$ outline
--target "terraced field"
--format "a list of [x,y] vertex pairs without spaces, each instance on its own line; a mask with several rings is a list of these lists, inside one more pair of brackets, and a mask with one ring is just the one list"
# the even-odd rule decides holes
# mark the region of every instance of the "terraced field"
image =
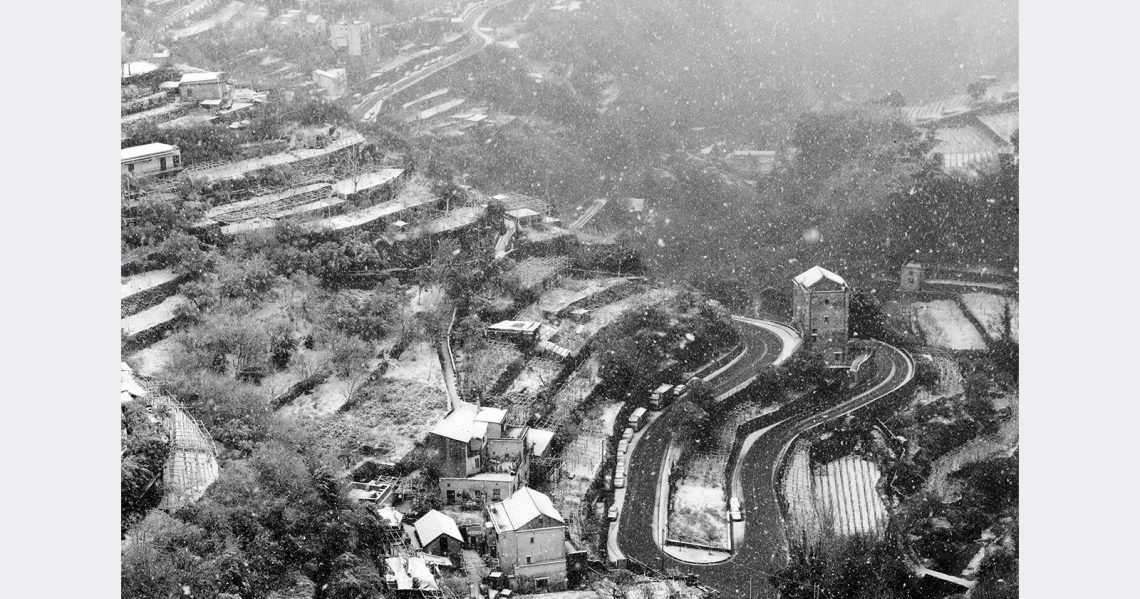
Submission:
[[830,520],[835,534],[843,536],[862,534],[881,536],[886,527],[887,513],[875,486],[881,475],[877,467],[873,462],[854,456],[846,456],[815,469],[813,476],[813,493],[819,510],[825,520]]

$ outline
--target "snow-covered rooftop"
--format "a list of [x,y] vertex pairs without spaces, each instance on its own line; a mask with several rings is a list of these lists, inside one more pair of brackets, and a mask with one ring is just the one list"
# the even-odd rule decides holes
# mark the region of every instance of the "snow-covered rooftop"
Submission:
[[846,281],[838,275],[830,271],[819,266],[815,266],[795,277],[794,282],[807,288],[813,287],[821,281],[826,279],[845,287],[847,286]]
[[514,332],[531,332],[539,329],[540,323],[531,321],[519,321],[505,320],[488,327],[490,330]]
[[446,535],[462,543],[463,538],[454,520],[445,514],[433,509],[417,520],[414,525],[419,542],[423,545],[427,545],[442,535]]
[[225,73],[219,72],[205,72],[201,73],[185,73],[180,80],[180,83],[211,83],[219,81]]
[[518,530],[541,515],[547,516],[559,522],[566,522],[553,504],[548,496],[527,487],[522,487],[507,499],[499,503],[492,504],[490,511],[491,520],[498,532]]
[[178,147],[170,145],[157,142],[121,149],[121,161],[125,162],[170,152],[177,151]]
[[465,443],[474,438],[485,438],[488,423],[502,423],[506,414],[505,410],[495,408],[481,407],[467,403],[462,403],[431,429],[430,433]]

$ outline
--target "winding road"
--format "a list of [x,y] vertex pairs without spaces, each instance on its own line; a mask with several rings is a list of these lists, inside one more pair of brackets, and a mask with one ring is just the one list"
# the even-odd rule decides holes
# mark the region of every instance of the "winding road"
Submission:
[[419,83],[428,77],[473,56],[494,42],[494,37],[480,30],[481,21],[489,11],[514,1],[515,0],[490,0],[469,10],[463,18],[462,24],[471,39],[467,47],[439,62],[428,66],[390,85],[366,95],[361,103],[351,110],[352,117],[364,122],[374,121],[385,101]]
[[[911,356],[898,348],[875,341],[865,341],[875,348],[872,360],[863,367],[873,366],[875,371],[868,381],[856,387],[847,399],[827,405],[808,399],[792,402],[776,412],[752,421],[750,428],[754,431],[744,440],[733,474],[732,488],[742,500],[747,525],[743,541],[730,559],[714,564],[697,564],[680,561],[666,554],[654,540],[654,511],[659,487],[658,475],[674,424],[672,412],[666,412],[649,425],[630,457],[629,478],[625,497],[626,509],[621,510],[617,542],[625,556],[657,570],[675,569],[687,574],[697,574],[699,583],[716,589],[725,597],[777,597],[776,590],[769,583],[768,577],[785,564],[787,553],[784,522],[777,493],[777,475],[785,454],[797,436],[819,425],[852,412],[898,391],[914,377],[915,367]],[[786,359],[794,349],[778,331],[787,327],[774,322],[734,317],[740,328],[747,349],[743,357],[710,378],[718,397],[754,379],[758,369]]]

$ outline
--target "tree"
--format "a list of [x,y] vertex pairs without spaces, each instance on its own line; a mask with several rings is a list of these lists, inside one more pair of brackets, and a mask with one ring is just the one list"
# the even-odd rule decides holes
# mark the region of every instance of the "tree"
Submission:
[[177,231],[164,240],[158,247],[156,252],[164,265],[174,268],[176,272],[196,277],[201,276],[215,267],[217,258],[211,248],[193,236]]
[[267,296],[279,281],[268,261],[262,254],[257,254],[240,262],[228,262],[219,270],[219,290],[222,296],[230,298],[238,298],[253,301],[259,301]]

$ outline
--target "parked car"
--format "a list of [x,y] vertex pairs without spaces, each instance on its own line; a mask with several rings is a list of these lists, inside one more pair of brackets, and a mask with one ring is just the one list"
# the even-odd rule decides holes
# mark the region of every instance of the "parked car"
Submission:
[[608,511],[608,520],[612,522],[618,520],[618,506],[615,504],[610,507]]
[[634,433],[634,429],[627,427],[623,432],[622,436],[622,440],[627,441],[631,440]]
[[625,478],[624,474],[620,475],[614,477],[614,488],[625,488]]
[[739,500],[735,497],[731,497],[729,503],[729,516],[731,521],[742,521],[742,514]]

